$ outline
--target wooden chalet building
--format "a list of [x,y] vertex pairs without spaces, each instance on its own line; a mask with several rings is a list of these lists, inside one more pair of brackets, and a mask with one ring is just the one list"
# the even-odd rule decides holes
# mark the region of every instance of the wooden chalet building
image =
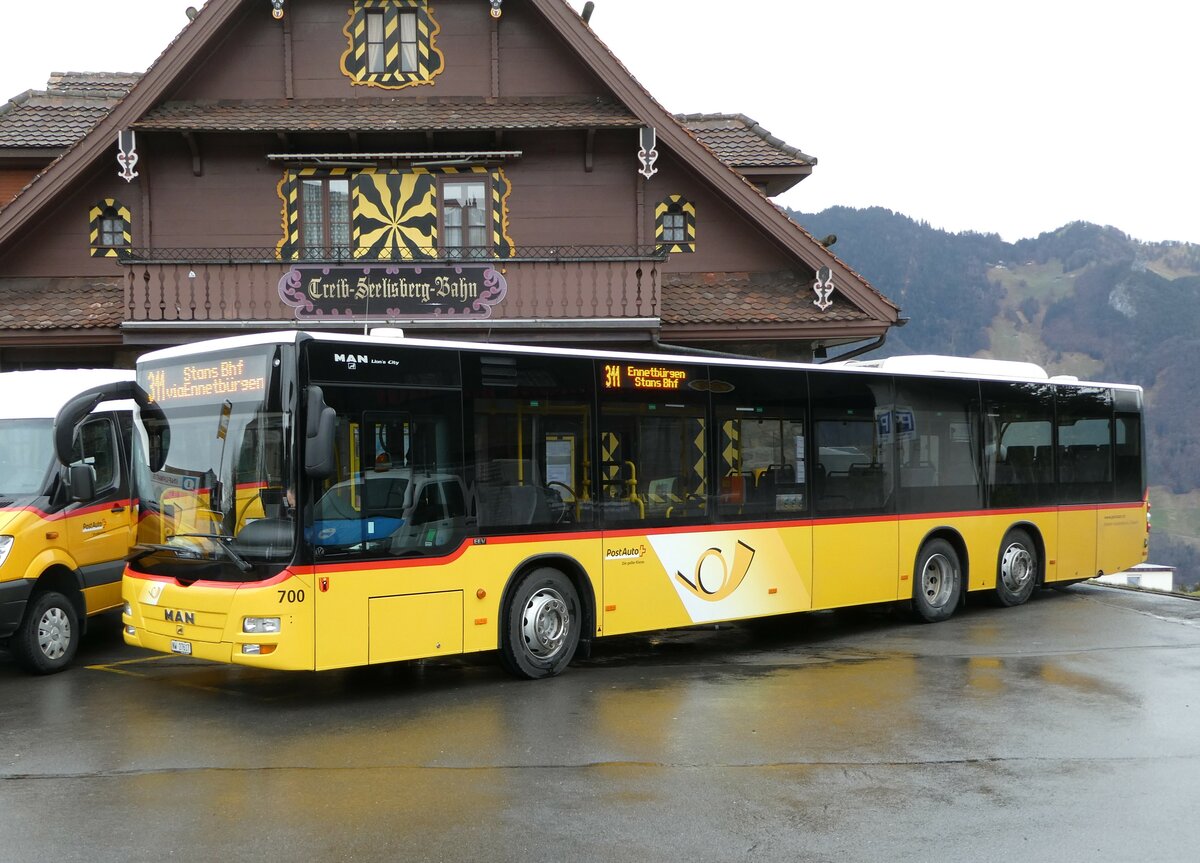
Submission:
[[0,108],[0,369],[130,363],[144,349],[202,338],[284,327],[359,331],[370,325],[395,325],[420,335],[522,342],[589,343],[650,349],[675,345],[806,359],[828,347],[869,348],[899,321],[896,307],[769,200],[805,177],[815,161],[740,115],[671,115],[647,93],[563,0],[210,0],[144,75],[59,75],[44,92],[23,94]]

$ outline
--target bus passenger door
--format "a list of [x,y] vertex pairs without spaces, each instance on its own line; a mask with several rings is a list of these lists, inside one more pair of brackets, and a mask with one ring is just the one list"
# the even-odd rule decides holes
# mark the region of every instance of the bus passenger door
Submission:
[[1057,441],[1056,462],[1059,496],[1059,545],[1057,575],[1059,579],[1085,579],[1097,575],[1098,520],[1105,513],[1096,505],[1111,502],[1113,497],[1112,415],[1113,411],[1111,390],[1100,387],[1060,387],[1056,393]]
[[896,600],[901,589],[895,493],[895,421],[891,378],[883,375],[843,374],[810,377],[814,435],[813,608],[828,608]]

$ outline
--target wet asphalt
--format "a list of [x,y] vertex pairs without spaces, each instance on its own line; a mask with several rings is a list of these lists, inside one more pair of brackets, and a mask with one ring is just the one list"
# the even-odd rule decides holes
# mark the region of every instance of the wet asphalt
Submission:
[[774,621],[609,639],[557,679],[533,682],[510,680],[492,655],[316,674],[253,671],[149,654],[122,645],[113,619],[93,625],[74,669],[48,678],[25,677],[0,654],[0,861],[197,860],[1006,861],[1196,861],[1200,846],[1200,602],[1084,585],[1039,593],[1024,607],[1004,610],[973,604],[942,625],[918,625],[887,609],[809,614]]

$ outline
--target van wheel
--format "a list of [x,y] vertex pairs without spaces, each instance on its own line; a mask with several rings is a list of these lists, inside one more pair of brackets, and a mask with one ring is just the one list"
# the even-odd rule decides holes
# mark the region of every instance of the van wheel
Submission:
[[30,673],[44,675],[61,671],[71,663],[77,650],[79,633],[78,616],[74,606],[66,596],[54,591],[47,591],[35,595],[28,606],[22,624],[12,638],[10,646],[19,665]]
[[582,618],[578,594],[570,580],[559,570],[541,567],[524,577],[509,602],[500,644],[501,659],[505,669],[515,676],[531,679],[553,676],[564,670],[573,657],[579,642]]
[[1036,547],[1026,530],[1014,529],[1006,534],[1000,546],[996,583],[993,600],[997,605],[1008,607],[1019,605],[1029,599],[1037,582],[1039,567]]
[[925,622],[938,622],[949,618],[957,608],[962,592],[962,572],[958,554],[949,543],[941,539],[934,539],[922,545],[914,570],[913,610],[919,620]]

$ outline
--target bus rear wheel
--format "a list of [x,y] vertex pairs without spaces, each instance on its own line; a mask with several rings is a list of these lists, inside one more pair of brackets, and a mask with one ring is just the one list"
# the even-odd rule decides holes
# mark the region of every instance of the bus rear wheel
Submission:
[[538,568],[523,578],[512,595],[505,617],[500,647],[501,663],[514,676],[530,679],[537,679],[556,675],[565,669],[573,657],[579,642],[582,618],[578,593],[569,578],[557,569]]
[[20,627],[12,638],[10,646],[17,662],[27,672],[43,675],[61,671],[70,664],[78,648],[79,628],[78,617],[75,607],[67,597],[55,591],[46,591],[34,595],[31,599]]
[[938,622],[949,618],[957,608],[962,592],[962,570],[957,551],[944,539],[932,539],[923,545],[918,555],[914,570],[913,611],[921,622]]
[[1000,545],[996,583],[993,597],[996,604],[1005,607],[1012,607],[1023,603],[1030,598],[1037,582],[1039,569],[1039,564],[1036,547],[1028,533],[1020,529],[1013,529],[1006,534]]

